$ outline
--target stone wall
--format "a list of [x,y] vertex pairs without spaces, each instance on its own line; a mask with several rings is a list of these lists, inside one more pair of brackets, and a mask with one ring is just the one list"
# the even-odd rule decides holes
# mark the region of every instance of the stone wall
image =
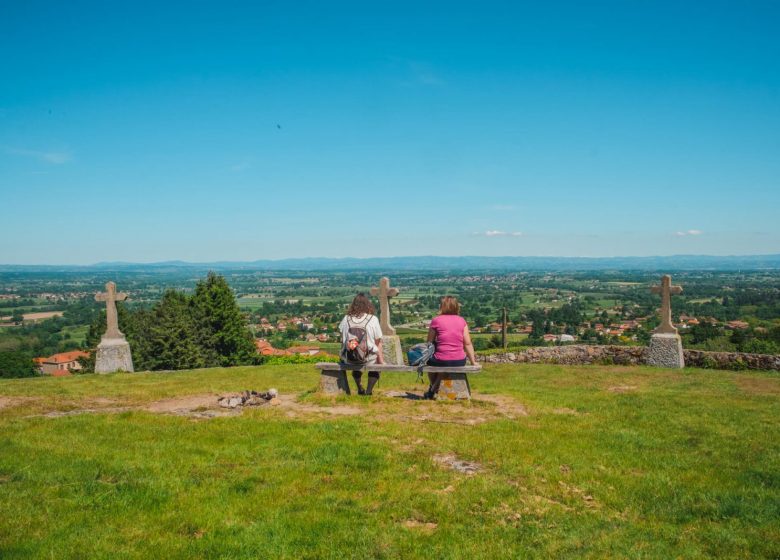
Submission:
[[780,355],[772,355],[745,353],[719,352],[715,352],[695,350],[684,350],[685,366],[696,367],[702,367],[718,369],[738,369],[780,370]]
[[[647,347],[635,346],[610,346],[569,345],[550,347],[531,347],[521,352],[512,352],[482,355],[478,355],[478,361],[485,363],[553,363],[569,365],[600,364],[640,365],[645,363]],[[697,350],[684,350],[685,365],[691,367],[702,367],[714,369],[747,369],[780,370],[780,356],[772,355],[701,351]]]

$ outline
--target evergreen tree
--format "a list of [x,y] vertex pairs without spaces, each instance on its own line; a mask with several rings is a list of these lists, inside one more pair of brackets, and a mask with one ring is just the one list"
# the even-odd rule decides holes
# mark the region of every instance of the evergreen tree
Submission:
[[148,369],[158,370],[165,369],[173,370],[199,368],[204,366],[206,362],[198,342],[198,333],[191,310],[191,299],[183,293],[172,290],[168,290],[150,314],[147,333],[145,337],[147,347],[144,352],[148,358]]
[[156,362],[153,348],[151,330],[155,320],[153,310],[141,309],[136,309],[127,313],[124,322],[122,318],[123,314],[118,312],[120,329],[125,335],[131,347],[134,368],[138,371],[160,369],[155,367]]
[[255,363],[257,356],[252,334],[243,315],[238,306],[232,291],[223,277],[210,271],[206,279],[197,283],[192,300],[193,318],[198,329],[197,341],[204,351],[205,366],[230,366]]

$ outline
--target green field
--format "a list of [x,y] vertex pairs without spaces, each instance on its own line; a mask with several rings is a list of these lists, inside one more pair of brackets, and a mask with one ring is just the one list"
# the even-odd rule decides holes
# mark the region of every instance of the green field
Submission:
[[[326,399],[313,393],[319,377],[310,365],[298,365],[0,381],[0,558],[508,558],[776,558],[780,553],[780,383],[777,374],[594,366],[516,365],[490,367],[472,378],[473,402],[441,403],[379,396]],[[244,411],[243,415],[202,418],[217,393],[273,387],[280,389],[282,404]],[[378,389],[423,390],[413,375],[385,374]],[[463,460],[477,471],[469,475],[452,469]]]
[[78,343],[81,344],[85,342],[89,330],[89,326],[85,325],[81,325],[77,326],[68,326],[63,328],[60,332],[61,335],[69,334],[71,338],[69,339]]

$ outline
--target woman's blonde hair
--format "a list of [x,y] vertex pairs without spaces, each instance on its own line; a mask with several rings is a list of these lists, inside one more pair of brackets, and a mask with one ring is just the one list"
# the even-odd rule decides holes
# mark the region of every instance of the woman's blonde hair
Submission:
[[460,311],[460,305],[456,297],[452,296],[445,296],[441,298],[440,309],[441,314],[448,315],[459,315]]

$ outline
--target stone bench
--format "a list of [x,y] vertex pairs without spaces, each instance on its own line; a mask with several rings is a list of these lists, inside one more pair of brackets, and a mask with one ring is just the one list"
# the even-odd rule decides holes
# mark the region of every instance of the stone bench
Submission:
[[[320,391],[325,394],[351,394],[347,378],[347,373],[352,371],[405,372],[418,373],[421,369],[416,366],[396,365],[388,364],[364,366],[358,366],[329,362],[318,362],[315,367],[321,371]],[[451,367],[443,367],[423,366],[422,373],[437,373],[442,374],[436,399],[467,400],[471,398],[471,393],[467,375],[471,373],[479,373],[482,369],[481,365],[473,366]]]

